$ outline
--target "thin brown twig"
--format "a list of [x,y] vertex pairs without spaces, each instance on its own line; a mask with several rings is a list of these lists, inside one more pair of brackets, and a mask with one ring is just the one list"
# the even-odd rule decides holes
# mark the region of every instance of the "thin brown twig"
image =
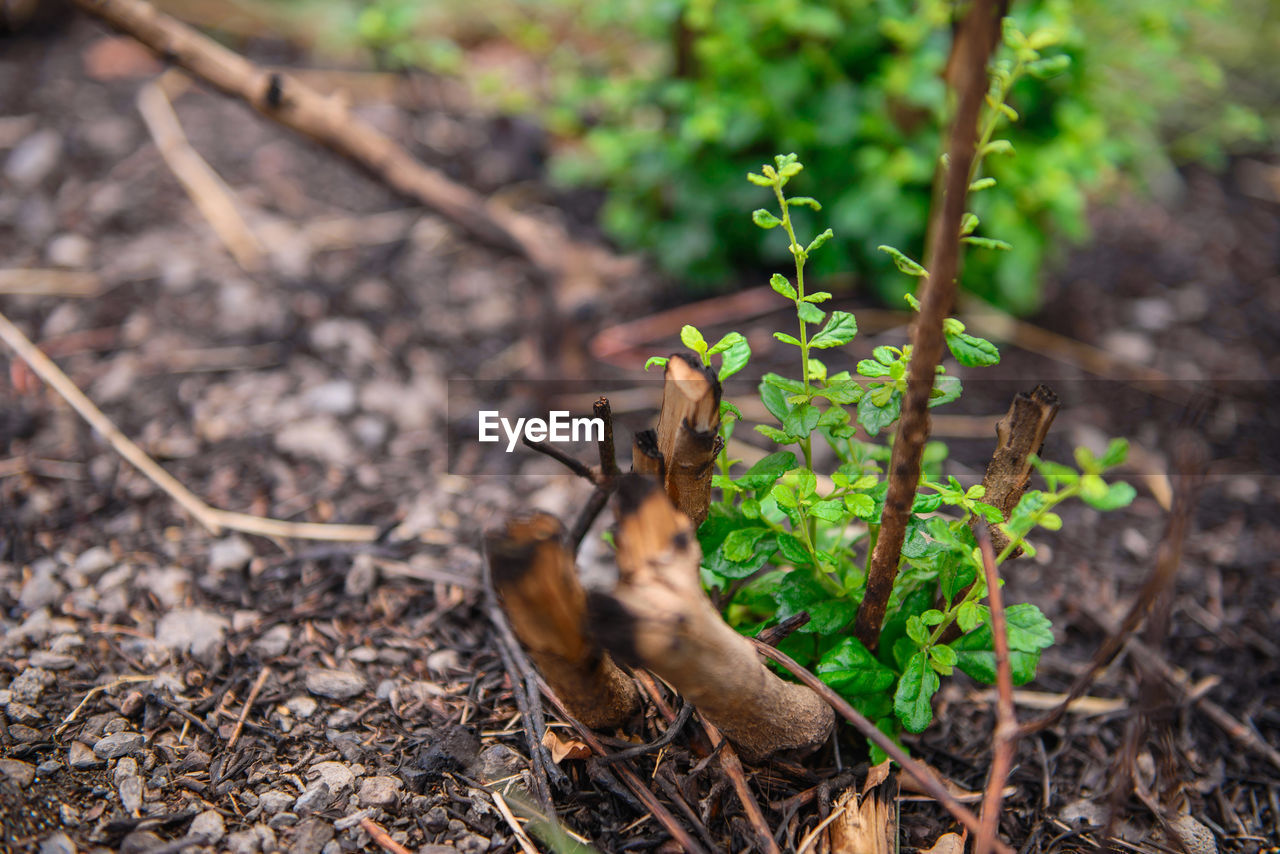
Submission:
[[[911,757],[895,742],[882,732],[832,689],[782,651],[752,639],[758,652],[780,664],[821,697],[866,737],[882,750],[919,783],[920,787],[947,809],[955,819],[972,833],[977,833],[980,826],[979,819],[952,796],[941,782],[923,765]],[[1013,849],[998,839],[993,842],[994,849],[1002,854],[1013,854]]]
[[1183,457],[1178,467],[1184,476],[1179,479],[1174,509],[1170,516],[1158,550],[1155,565],[1120,624],[1107,638],[1095,653],[1086,669],[1071,686],[1061,704],[1040,718],[1023,722],[1019,728],[1019,736],[1031,735],[1057,723],[1065,714],[1071,703],[1086,693],[1100,670],[1109,664],[1124,647],[1146,615],[1151,605],[1172,582],[1179,566],[1184,542],[1190,525],[1195,496],[1203,467],[1203,448],[1191,436],[1183,436],[1176,452]]
[[718,749],[720,766],[732,783],[749,822],[756,833],[758,842],[768,854],[780,854],[771,829],[765,819],[758,803],[748,784],[741,762],[731,744],[727,743],[721,733],[711,724],[704,720],[703,726],[713,746]]
[[262,267],[265,250],[261,242],[247,224],[237,208],[233,192],[191,145],[162,86],[155,81],[142,87],[137,96],[137,107],[160,155],[218,238],[240,267],[249,272],[256,272]]
[[[705,854],[705,849],[682,827],[626,763],[622,763],[612,769],[620,776],[625,784],[671,836],[679,844],[690,854]],[[571,724],[582,740],[599,756],[606,756],[607,752],[593,732],[570,715],[558,698],[548,689],[543,692],[563,719]]]
[[386,830],[366,816],[360,819],[360,825],[378,845],[392,854],[412,854],[407,848],[394,840]]
[[148,456],[140,447],[122,433],[58,366],[26,337],[4,314],[0,312],[0,338],[25,361],[38,376],[57,393],[126,460],[163,491],[213,535],[217,535],[228,529],[270,537],[362,542],[375,541],[379,532],[376,526],[291,522],[226,511],[211,507]]
[[238,717],[232,733],[228,741],[226,749],[230,751],[235,745],[242,731],[250,711],[265,683],[271,674],[270,666],[264,666],[250,689],[249,693]]
[[992,763],[981,809],[981,826],[974,843],[975,854],[988,854],[995,840],[998,829],[1003,789],[1011,767],[1018,737],[1018,728],[1013,698],[1013,689],[1006,618],[995,556],[990,534],[985,525],[977,525],[975,531],[982,557],[987,586],[997,669],[996,676],[998,694]]
[[994,45],[993,0],[975,0],[956,34],[953,55],[958,56],[958,109],[951,128],[941,210],[932,223],[927,264],[929,275],[923,280],[920,298],[921,307],[913,330],[907,389],[892,450],[889,487],[863,599],[858,609],[854,633],[867,648],[875,650],[897,572],[907,524],[919,479],[922,453],[930,431],[928,407],[943,349],[943,321],[953,306],[960,251],[960,230],[977,138],[977,125],[986,87],[986,66]]
[[597,471],[573,457],[567,454],[548,442],[531,440],[526,436],[521,438],[523,444],[533,450],[551,458],[562,464],[576,475],[585,479],[598,486],[603,483],[603,476]]

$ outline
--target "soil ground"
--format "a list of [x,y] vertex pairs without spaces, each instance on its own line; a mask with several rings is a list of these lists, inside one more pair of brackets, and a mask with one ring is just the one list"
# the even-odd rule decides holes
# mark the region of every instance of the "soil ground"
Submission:
[[[13,359],[0,383],[0,841],[5,850],[195,850],[333,852],[374,848],[360,817],[373,819],[412,851],[513,851],[520,845],[491,792],[506,791],[518,810],[534,787],[521,715],[480,590],[479,532],[503,512],[535,506],[571,517],[590,490],[531,454],[476,456],[464,414],[475,401],[514,395],[541,343],[538,288],[525,264],[468,242],[350,166],[199,88],[176,97],[177,115],[196,148],[235,191],[272,256],[267,271],[248,276],[228,257],[158,154],[133,103],[151,70],[91,23],[0,42],[0,254],[7,268],[60,266],[99,277],[94,297],[2,296],[0,306],[122,429],[197,494],[219,507],[282,518],[377,524],[386,534],[374,547],[207,534]],[[1280,744],[1280,500],[1273,393],[1280,370],[1280,166],[1265,157],[1238,160],[1225,175],[1185,172],[1178,192],[1160,203],[1127,199],[1096,208],[1093,244],[1069,253],[1034,326],[1109,354],[1106,370],[1085,371],[1079,354],[1005,344],[1003,366],[970,378],[956,418],[938,425],[962,477],[980,474],[993,423],[1014,390],[1049,381],[1067,401],[1045,456],[1070,460],[1070,447],[1128,435],[1139,452],[1126,474],[1140,489],[1130,509],[1105,516],[1078,509],[1009,578],[1009,601],[1034,601],[1052,618],[1060,643],[1045,654],[1034,691],[1065,691],[1148,573],[1166,521],[1159,482],[1178,426],[1194,429],[1211,451],[1165,632],[1146,636],[1197,688],[1272,745]],[[1257,851],[1280,843],[1280,768],[1228,736],[1184,693],[1163,689],[1123,655],[1089,691],[1117,702],[1068,719],[1020,746],[1001,832],[1022,851],[1116,850],[1178,851],[1169,823],[1188,813],[1222,851]],[[416,152],[488,190],[518,182],[528,205],[554,200],[540,185],[537,134],[440,108],[426,99],[417,110],[358,109]],[[554,783],[560,822],[604,851],[670,850],[670,839],[604,765],[566,758]],[[636,766],[711,850],[750,850],[754,843],[734,792],[684,738]],[[981,790],[990,758],[991,697],[960,678],[937,699],[938,726],[909,745],[962,787]],[[793,848],[829,809],[839,758],[828,749],[801,766],[779,763],[752,770],[752,782],[784,849]],[[673,302],[673,293],[643,278],[625,290],[597,294],[575,323],[594,332]],[[953,824],[935,803],[902,801],[903,850],[927,849]],[[768,333],[785,320],[777,314],[736,323],[752,340],[757,375],[778,358]],[[865,330],[846,355],[851,362],[904,333],[894,320]],[[603,363],[581,378],[585,390],[634,375]],[[815,802],[797,811],[779,802],[817,786]],[[658,354],[673,348],[677,328],[644,344]],[[248,695],[261,677],[260,690],[231,746]],[[842,753],[857,773],[857,740],[849,736]]]

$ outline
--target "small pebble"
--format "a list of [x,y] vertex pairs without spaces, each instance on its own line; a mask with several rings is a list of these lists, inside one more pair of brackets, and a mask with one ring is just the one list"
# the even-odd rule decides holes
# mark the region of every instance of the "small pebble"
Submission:
[[258,833],[253,830],[245,830],[231,833],[227,838],[226,847],[230,854],[259,854],[261,847]]
[[140,733],[124,731],[110,734],[103,737],[93,746],[93,752],[99,759],[115,759],[140,752],[143,748],[145,743],[145,737]]
[[202,837],[205,845],[215,845],[222,840],[226,833],[224,820],[221,814],[215,810],[207,810],[197,815],[192,821],[188,830],[188,837]]
[[193,608],[171,610],[162,617],[155,630],[155,641],[162,646],[177,651],[188,651],[197,658],[204,658],[211,655],[222,644],[229,625],[229,619],[213,612]]
[[232,571],[238,571],[244,568],[254,556],[252,549],[246,540],[236,534],[217,541],[209,547],[209,571],[216,574]]
[[66,833],[60,831],[48,837],[40,843],[39,854],[76,854],[77,850],[76,846]]
[[321,780],[311,784],[303,794],[294,802],[293,811],[301,815],[320,812],[327,808],[333,801],[334,797],[326,783]]
[[87,770],[101,765],[102,761],[96,756],[91,748],[81,742],[75,741],[69,745],[67,764],[72,768],[78,770]]
[[119,780],[117,786],[122,805],[129,814],[136,815],[141,807],[145,790],[144,784],[141,778],[135,774],[126,776]]
[[5,778],[15,786],[20,789],[30,786],[34,780],[36,772],[35,766],[23,761],[12,759],[0,759],[0,777]]
[[288,700],[285,705],[292,715],[298,718],[305,720],[315,713],[318,707],[317,700],[305,695],[296,695]]
[[31,665],[50,671],[60,671],[73,668],[78,660],[75,656],[56,653],[44,650],[33,652],[29,660]]
[[56,169],[62,154],[63,146],[63,139],[56,131],[46,128],[37,131],[24,138],[11,152],[5,164],[4,174],[19,190],[30,190],[40,183]]
[[306,688],[313,694],[333,699],[348,699],[357,696],[365,690],[366,684],[362,676],[352,672],[326,669],[308,671],[305,680]]
[[332,825],[328,822],[318,818],[311,818],[303,821],[297,828],[288,849],[288,854],[318,854],[329,841],[333,839],[335,831]]
[[259,801],[258,805],[264,814],[269,816],[274,815],[284,810],[293,804],[295,798],[280,790],[270,790],[258,794]]
[[376,776],[365,779],[362,783],[359,794],[360,805],[364,807],[377,807],[388,810],[394,807],[398,802],[403,783],[399,778],[387,776]]
[[324,761],[314,764],[311,768],[310,776],[318,782],[323,782],[335,797],[352,788],[356,778],[354,771],[345,763],[334,761]]
[[283,656],[287,651],[292,640],[292,629],[287,625],[282,623],[273,626],[261,635],[252,645],[253,650],[264,659],[274,659]]
[[55,236],[49,243],[46,249],[46,256],[50,264],[54,266],[68,268],[87,268],[91,259],[92,243],[81,235],[68,233]]
[[13,701],[6,704],[5,709],[6,714],[11,721],[28,725],[37,723],[43,718],[43,714],[35,708],[27,704],[16,701]]

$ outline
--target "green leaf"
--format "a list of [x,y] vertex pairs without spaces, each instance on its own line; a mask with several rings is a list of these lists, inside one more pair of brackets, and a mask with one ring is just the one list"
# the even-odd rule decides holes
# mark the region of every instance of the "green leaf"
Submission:
[[740,488],[753,490],[764,489],[772,486],[774,482],[786,472],[796,467],[796,457],[791,451],[781,451],[769,455],[758,461],[745,473],[734,481]]
[[888,376],[890,372],[888,367],[873,359],[863,359],[858,362],[856,368],[859,375],[870,378],[874,378]]
[[[993,640],[993,634],[989,622],[964,635],[950,645],[957,655],[957,667],[972,678],[985,684],[994,684],[996,680],[996,663]],[[1015,685],[1022,685],[1033,679],[1039,658],[1039,651],[1031,653],[1011,650],[1010,665],[1012,680]]]
[[978,192],[987,189],[996,185],[996,179],[991,177],[983,177],[971,183],[967,189],[971,192]]
[[801,630],[820,636],[829,636],[841,633],[856,617],[857,603],[845,598],[829,598],[808,608],[811,619]]
[[822,322],[825,317],[825,312],[808,302],[800,302],[797,306],[797,314],[802,321],[811,324],[817,324]]
[[1120,465],[1126,460],[1129,449],[1129,441],[1123,438],[1119,438],[1111,440],[1099,463],[1104,470]]
[[815,211],[821,211],[822,207],[819,202],[810,197],[801,196],[787,198],[787,204],[794,206],[801,206],[808,207]]
[[794,337],[788,334],[780,332],[773,332],[775,339],[787,343],[797,347],[801,347],[801,342]]
[[838,500],[826,499],[814,503],[807,509],[810,515],[831,523],[838,522],[845,517],[844,503]]
[[764,208],[753,211],[752,218],[754,224],[766,230],[774,228],[782,224],[782,221],[776,216]]
[[750,183],[763,187],[768,187],[772,186],[772,181],[764,176],[753,172],[748,172],[747,177]]
[[921,304],[918,298],[917,298],[912,294],[908,293],[903,295],[904,299],[913,310],[917,312],[921,311]]
[[748,363],[751,353],[749,344],[744,336],[737,332],[730,332],[708,350],[708,355],[723,354],[718,379],[722,382],[740,371]]
[[874,402],[872,394],[865,394],[859,402],[857,420],[871,436],[879,435],[881,430],[893,423],[900,416],[901,394],[894,390],[885,406],[877,406]]
[[892,670],[882,664],[855,638],[847,637],[825,653],[815,668],[815,672],[823,682],[844,696],[854,696],[878,693],[886,690],[892,686],[895,676]]
[[832,298],[832,293],[824,291],[819,291],[806,295],[803,299],[807,302],[818,304],[826,301]]
[[846,380],[838,382],[833,382],[816,392],[820,396],[824,397],[836,404],[854,404],[863,397],[863,390],[860,384],[852,380]]
[[1015,154],[1014,148],[1011,142],[1006,139],[995,139],[984,145],[981,151],[981,156],[985,156],[997,154],[1002,155],[1011,156]]
[[1031,653],[1039,651],[1052,645],[1054,641],[1051,623],[1035,604],[1025,603],[1011,606],[1006,609],[1006,619],[1008,631],[1009,645],[1011,650]]
[[908,618],[906,624],[906,634],[917,646],[924,647],[928,642],[930,633],[922,620],[921,616],[913,615]]
[[707,356],[707,352],[708,346],[701,333],[697,328],[691,325],[684,325],[681,330],[680,337],[682,342],[685,346],[699,354],[702,358],[705,364],[709,363]]
[[960,233],[963,237],[971,234],[976,229],[980,222],[978,217],[974,214],[970,212],[966,212],[962,217],[961,224]]
[[[1082,489],[1080,494],[1083,501],[1095,509],[1102,511],[1108,511],[1122,508],[1128,506],[1136,496],[1136,492],[1133,486],[1126,482],[1120,481],[1108,485],[1103,493],[1098,494]],[[1087,479],[1097,476],[1086,476]]]
[[1007,251],[1012,250],[1012,245],[1005,241],[992,238],[975,236],[967,236],[962,238],[962,242],[982,248],[994,250]]
[[926,653],[920,652],[910,658],[900,679],[894,698],[894,711],[906,730],[916,734],[927,728],[932,719],[931,697],[938,690],[940,683],[938,676],[929,665]]
[[766,425],[755,425],[754,429],[766,437],[775,442],[781,444],[788,444],[796,441],[796,437],[791,436],[776,428]]
[[762,378],[763,383],[779,389],[787,393],[798,393],[804,391],[804,385],[801,381],[791,379],[772,373],[767,373]]
[[960,364],[969,367],[989,366],[1000,363],[1000,354],[995,345],[984,339],[964,333],[946,336],[946,343],[952,354]]
[[962,393],[962,385],[958,377],[941,374],[935,378],[935,385],[931,392],[930,400],[928,404],[931,408],[949,403],[959,398]]
[[924,267],[895,248],[887,245],[881,245],[876,248],[890,256],[898,269],[905,274],[916,277],[923,277],[928,275],[928,271]]
[[820,585],[809,571],[793,569],[784,576],[778,585],[773,597],[778,606],[777,618],[786,619],[803,611],[811,612],[814,607],[830,598],[830,594]]
[[732,563],[743,563],[749,560],[754,553],[756,545],[760,539],[770,533],[769,528],[755,527],[738,529],[729,533],[722,546],[723,555]]
[[833,233],[832,229],[828,228],[816,236],[808,245],[805,250],[806,254],[810,254],[823,246],[833,237]]
[[645,364],[644,369],[646,372],[650,367],[655,366],[665,367],[668,361],[668,357],[659,357],[655,356],[648,359]]
[[1067,70],[1071,64],[1070,55],[1060,54],[1055,56],[1045,58],[1028,63],[1026,67],[1029,74],[1038,79],[1048,79],[1058,75]]
[[868,520],[872,518],[876,508],[874,500],[868,495],[860,493],[852,493],[844,496],[845,505],[849,512],[858,518],[864,520]]
[[832,312],[824,327],[817,333],[809,343],[811,348],[824,349],[845,345],[857,335],[857,327],[856,320],[853,314],[838,310]]
[[888,366],[893,364],[899,360],[899,353],[892,348],[886,345],[882,345],[874,348],[872,352],[873,357],[881,364]]
[[798,567],[813,567],[813,560],[803,542],[797,537],[788,533],[779,533],[777,537],[778,550],[785,560]]
[[822,413],[819,409],[808,403],[801,403],[791,410],[782,421],[783,430],[790,435],[802,438],[809,436],[817,425]]
[[[798,505],[798,500],[794,489],[790,486],[781,482],[776,482],[770,493],[779,507],[795,509]],[[783,548],[780,543],[780,548]]]
[[779,273],[774,273],[770,279],[770,284],[773,290],[783,296],[793,300],[797,299],[797,292],[786,277]]
[[968,601],[961,604],[957,610],[957,625],[963,633],[970,633],[983,623],[984,617],[978,604],[972,601]]

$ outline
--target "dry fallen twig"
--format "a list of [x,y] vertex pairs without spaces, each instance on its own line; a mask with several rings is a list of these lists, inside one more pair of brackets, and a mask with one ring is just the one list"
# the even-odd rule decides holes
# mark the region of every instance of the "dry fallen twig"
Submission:
[[392,854],[412,854],[409,850],[394,840],[386,830],[367,817],[360,818],[360,825],[378,845]]
[[270,666],[264,666],[252,686],[237,720],[233,731],[228,741],[226,750],[230,751],[235,745],[239,738],[251,709],[265,683],[271,674]]
[[740,760],[730,744],[724,743],[724,739],[720,732],[709,722],[703,721],[704,728],[713,746],[720,748],[718,756],[721,767],[730,780],[751,825],[757,835],[757,844],[771,854],[781,854],[756,799],[749,786]]
[[31,342],[4,314],[0,312],[0,338],[26,362],[42,381],[51,387],[125,459],[167,494],[211,533],[216,535],[227,529],[270,537],[360,542],[373,541],[379,535],[376,526],[290,522],[221,510],[209,506],[147,455],[140,447],[122,433],[70,379],[60,368]]
[[182,68],[224,94],[242,100],[258,112],[344,156],[378,177],[395,191],[420,202],[472,236],[490,246],[528,258],[542,273],[565,282],[585,283],[631,271],[632,265],[601,250],[573,242],[560,227],[496,204],[417,161],[400,146],[351,112],[342,98],[323,95],[294,76],[262,68],[141,0],[76,0],[79,7],[139,41],[163,59]]
[[16,268],[0,270],[0,294],[69,297],[94,297],[101,291],[101,280],[94,273],[52,268]]
[[138,92],[137,105],[144,122],[163,160],[184,188],[196,207],[240,267],[248,272],[261,270],[265,249],[239,213],[231,190],[190,144],[160,83],[151,82]]

